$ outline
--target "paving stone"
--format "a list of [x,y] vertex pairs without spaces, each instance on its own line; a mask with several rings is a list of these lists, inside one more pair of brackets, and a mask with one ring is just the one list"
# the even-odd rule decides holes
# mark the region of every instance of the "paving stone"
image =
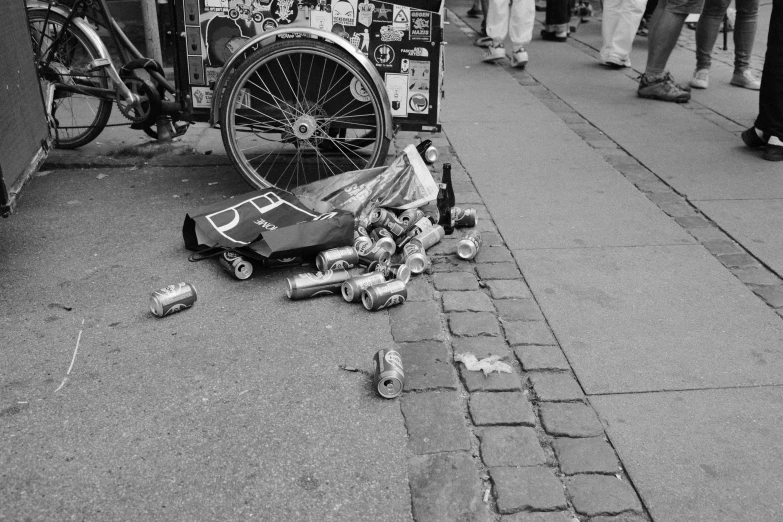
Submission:
[[711,241],[706,241],[702,243],[707,250],[714,255],[723,254],[739,254],[744,253],[744,250],[738,245],[732,241],[728,240],[715,240]]
[[511,279],[512,280],[490,280],[486,282],[488,288],[489,288],[491,296],[495,299],[514,299],[531,298],[532,295],[527,285],[524,281]]
[[603,473],[614,474],[619,472],[619,462],[612,446],[602,437],[592,437],[590,438],[559,438],[554,440],[552,445],[563,473],[570,475],[581,473]]
[[569,370],[570,366],[560,347],[556,346],[524,346],[514,350],[516,356],[525,371],[544,370]]
[[605,475],[576,475],[566,480],[566,488],[574,508],[578,513],[587,516],[610,515],[626,512],[643,513],[642,506],[634,490],[628,483],[613,476]]
[[457,382],[454,368],[451,362],[448,346],[442,342],[429,341],[427,342],[397,344],[397,350],[402,358],[405,376],[405,391],[424,390],[439,388],[450,389],[456,389]]
[[647,194],[648,199],[649,199],[654,203],[658,205],[666,203],[679,203],[683,201],[682,197],[670,190],[669,191],[652,193]]
[[566,509],[567,501],[563,489],[563,485],[551,469],[544,467],[498,467],[490,470],[490,474],[496,494],[498,511],[502,514],[509,514],[521,511]]
[[504,322],[525,321],[543,321],[544,317],[537,303],[532,299],[502,299],[492,301],[500,317]]
[[550,511],[548,512],[522,512],[509,515],[502,515],[499,522],[579,522],[568,511]]
[[438,392],[410,393],[402,395],[401,407],[409,437],[408,445],[413,454],[426,454],[447,451],[470,450],[470,441],[460,401],[459,393],[450,391],[440,391]]
[[695,217],[699,216],[698,212],[684,201],[680,201],[678,202],[669,202],[659,203],[658,205],[660,209],[670,216],[676,218]]
[[741,269],[732,269],[732,273],[742,282],[746,284],[764,286],[771,286],[778,285],[782,282],[777,276],[766,269],[761,267],[757,268]]
[[476,263],[484,263],[515,262],[512,255],[508,248],[499,246],[495,247],[489,246],[483,246],[475,258]]
[[433,299],[433,290],[431,285],[427,279],[423,277],[414,277],[407,284],[407,302],[426,301]]
[[543,427],[548,434],[555,436],[582,437],[592,437],[604,434],[603,427],[591,406],[581,403],[563,403],[545,402],[540,405],[539,410]]
[[688,232],[695,237],[698,241],[702,242],[714,240],[724,240],[729,238],[724,232],[711,225],[706,227],[696,228],[689,229]]
[[648,519],[642,515],[634,513],[624,513],[617,515],[603,515],[595,517],[590,517],[587,522],[648,522]]
[[457,520],[468,522],[488,522],[492,519],[483,500],[481,483],[478,478],[478,471],[471,455],[465,452],[455,452],[430,455],[412,456],[408,461],[408,472],[410,487],[413,519],[418,522],[449,522]]
[[457,244],[460,238],[445,238],[425,251],[430,256],[435,256],[450,255],[456,253],[457,249]]
[[459,369],[460,377],[466,389],[471,393],[482,391],[490,391],[494,392],[501,391],[514,391],[521,390],[521,384],[520,377],[515,373],[502,373],[494,372],[485,377],[483,371],[469,371],[463,363],[459,363]]
[[696,217],[688,217],[674,218],[677,223],[681,226],[687,229],[700,228],[711,227],[712,225],[709,221],[702,217],[698,216]]
[[[651,180],[646,180],[634,182],[637,188],[644,193],[664,192],[671,189],[666,184],[657,179]],[[685,219],[692,219],[690,218],[682,218]]]
[[443,272],[467,272],[473,275],[473,264],[455,256],[451,256],[447,257],[434,257],[430,259],[430,270],[435,274]]
[[477,290],[475,291],[445,291],[442,295],[443,308],[445,312],[460,312],[464,311],[479,312],[494,312],[495,310],[492,301],[486,293]]
[[585,397],[581,388],[576,380],[570,372],[542,373],[535,372],[528,375],[537,397],[541,401],[566,401],[581,400]]
[[760,265],[756,259],[749,255],[744,253],[742,254],[735,254],[717,255],[716,258],[725,266],[729,268],[746,268],[759,267]]
[[456,203],[460,206],[465,206],[465,205],[482,203],[483,201],[480,195],[474,190],[470,191],[462,191],[455,195]]
[[477,265],[477,271],[479,278],[483,280],[498,279],[510,279],[521,278],[522,276],[518,268],[515,263],[494,263],[490,264],[483,264]]
[[400,306],[396,306],[389,309],[392,336],[395,342],[407,342],[431,340],[441,340],[443,336],[439,307],[437,302],[431,300],[419,302],[406,302]]
[[457,272],[451,272],[437,273],[433,274],[433,283],[435,288],[440,291],[459,291],[478,290],[479,286],[475,274],[464,272]]
[[476,356],[479,360],[494,355],[498,355],[506,359],[510,358],[511,352],[503,338],[499,337],[492,337],[482,336],[480,337],[471,337],[453,338],[452,345],[454,354],[465,354],[470,353]]
[[448,321],[451,332],[457,336],[499,336],[500,330],[497,319],[494,314],[483,312],[454,312],[448,314]]
[[526,395],[520,392],[496,392],[492,393],[473,393],[469,400],[469,410],[474,424],[479,426],[488,425],[521,425],[534,427],[536,419],[532,406]]
[[503,325],[505,332],[506,338],[511,346],[528,345],[556,345],[557,343],[547,324],[542,321],[533,321],[531,322],[508,322]]
[[505,244],[502,238],[499,233],[495,232],[482,232],[481,236],[483,243],[483,247],[490,247],[501,246]]
[[474,229],[479,231],[480,233],[493,232],[497,231],[497,227],[493,221],[489,219],[477,219],[476,225]]
[[767,286],[759,288],[753,290],[758,295],[770,306],[774,308],[778,308],[783,307],[783,286]]
[[546,463],[546,456],[538,440],[535,430],[529,427],[490,427],[481,429],[477,434],[480,440],[480,445],[482,460],[487,467],[509,466],[534,466]]

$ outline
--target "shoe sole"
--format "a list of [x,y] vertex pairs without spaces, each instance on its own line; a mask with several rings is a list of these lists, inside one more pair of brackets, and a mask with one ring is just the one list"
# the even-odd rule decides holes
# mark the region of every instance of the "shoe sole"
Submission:
[[671,99],[669,98],[665,98],[655,95],[647,95],[637,92],[637,94],[640,98],[647,99],[651,99],[676,103],[686,103],[690,101],[690,97],[684,98],[675,98]]
[[611,62],[599,62],[599,65],[609,69],[618,70],[623,69],[628,67],[625,65],[615,63]]
[[740,83],[730,82],[731,85],[751,90],[760,90],[760,87],[752,86]]
[[690,87],[697,89],[701,89],[703,90],[708,88],[708,85],[697,85],[691,82],[689,85],[690,85]]
[[499,57],[487,57],[482,59],[483,62],[486,63],[493,63],[503,59],[506,56],[503,56]]

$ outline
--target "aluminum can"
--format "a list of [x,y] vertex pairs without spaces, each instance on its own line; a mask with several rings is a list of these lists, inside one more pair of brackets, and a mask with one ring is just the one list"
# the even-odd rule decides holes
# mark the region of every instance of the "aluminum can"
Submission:
[[398,396],[402,393],[404,386],[404,375],[402,361],[399,353],[393,350],[381,349],[373,356],[373,386],[383,398],[393,398]]
[[335,248],[323,251],[317,254],[315,261],[316,266],[320,272],[324,272],[330,270],[343,268],[344,269],[352,268],[358,265],[359,255],[353,246],[347,246],[345,247]]
[[387,251],[391,256],[397,251],[397,246],[393,238],[389,237],[381,237],[376,241],[375,245]]
[[415,208],[403,211],[398,217],[398,219],[405,228],[407,232],[410,227],[426,215],[419,209]]
[[248,279],[253,274],[253,264],[247,259],[233,251],[226,251],[221,254],[218,259],[220,264],[223,269],[232,275],[237,279],[242,280]]
[[409,237],[414,237],[431,228],[435,225],[433,223],[428,216],[424,216],[420,218],[409,227],[406,235]]
[[322,272],[300,274],[287,279],[287,288],[286,293],[289,298],[293,300],[326,295],[339,295],[341,292],[341,285],[351,277],[350,273],[345,269],[338,269]]
[[457,253],[460,258],[468,260],[473,259],[479,251],[483,243],[480,232],[476,230],[471,230],[464,236],[459,241],[457,245]]
[[383,272],[376,271],[352,277],[343,283],[341,289],[343,298],[349,302],[357,302],[361,301],[362,292],[365,288],[387,282]]
[[424,248],[417,240],[412,240],[403,247],[403,253],[406,264],[413,274],[419,274],[425,271],[429,264]]
[[150,309],[153,314],[158,317],[163,317],[193,306],[197,299],[197,293],[195,287],[191,284],[182,282],[177,284],[170,285],[154,292],[150,298]]
[[387,280],[397,279],[402,281],[407,284],[410,280],[412,273],[409,267],[404,264],[399,264],[395,265],[378,265],[375,270],[383,273]]
[[435,225],[412,238],[421,243],[423,248],[426,250],[441,241],[445,236],[444,228],[440,225]]
[[373,247],[373,243],[372,239],[368,236],[355,236],[353,246],[359,255],[360,254],[368,251]]
[[375,244],[370,250],[359,254],[359,265],[368,266],[374,262],[377,262],[381,264],[388,264],[392,255],[388,251],[377,244]]
[[370,236],[373,241],[376,242],[382,237],[386,237],[394,239],[395,236],[391,234],[389,230],[384,227],[376,227],[370,232]]
[[463,209],[459,207],[452,207],[452,220],[455,227],[463,228],[466,227],[475,227],[476,223],[476,210],[472,208]]
[[362,292],[362,302],[366,309],[373,311],[378,310],[403,303],[407,298],[407,285],[402,281],[396,279],[394,280],[365,288]]
[[405,234],[405,229],[395,215],[391,211],[381,208],[379,208],[374,210],[370,217],[371,223],[376,227],[383,227],[387,229],[396,237],[400,236]]

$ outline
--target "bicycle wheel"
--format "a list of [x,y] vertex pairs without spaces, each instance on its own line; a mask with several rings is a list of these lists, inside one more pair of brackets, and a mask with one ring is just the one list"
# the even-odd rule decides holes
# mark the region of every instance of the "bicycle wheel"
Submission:
[[[56,129],[55,146],[59,148],[73,149],[88,143],[100,134],[109,119],[113,103],[90,95],[58,90],[55,93],[52,111]],[[89,64],[100,55],[89,40],[78,27],[70,25],[54,51],[49,66],[45,68],[38,66],[38,73],[41,78],[75,87],[86,86],[108,88],[110,83],[108,77],[102,69],[89,72]],[[50,13],[46,21],[46,10],[28,10],[28,17],[30,32],[37,63],[48,52],[56,38],[61,34],[65,24],[65,18],[56,13]]]
[[228,155],[240,172],[251,185],[258,188],[273,186],[285,190],[347,171],[374,167],[385,161],[389,146],[389,127],[391,119],[382,102],[387,93],[379,90],[368,71],[349,53],[331,44],[311,39],[296,38],[271,44],[250,55],[228,80],[221,102],[221,132]]

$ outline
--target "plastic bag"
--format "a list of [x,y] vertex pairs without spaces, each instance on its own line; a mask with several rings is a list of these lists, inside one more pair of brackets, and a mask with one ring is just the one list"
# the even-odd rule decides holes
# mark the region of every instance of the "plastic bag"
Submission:
[[376,204],[381,207],[401,209],[417,208],[435,200],[437,196],[438,188],[429,170],[414,146],[409,144],[388,166],[347,172],[295,188],[292,192],[304,200],[329,202],[336,208],[358,215],[371,203]]

